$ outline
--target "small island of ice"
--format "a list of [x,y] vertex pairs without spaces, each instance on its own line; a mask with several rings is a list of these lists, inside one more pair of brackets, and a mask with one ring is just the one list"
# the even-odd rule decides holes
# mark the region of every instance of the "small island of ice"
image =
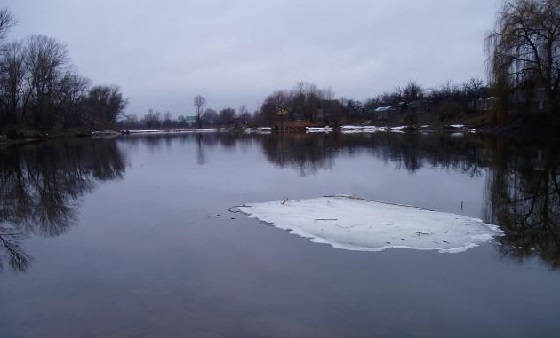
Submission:
[[328,244],[335,248],[362,251],[380,251],[391,248],[403,248],[423,250],[437,250],[442,253],[459,253],[484,243],[501,234],[497,226],[486,224],[480,219],[407,206],[366,200],[344,195],[338,195],[306,200],[288,200],[246,204],[237,208],[243,213],[315,242]]

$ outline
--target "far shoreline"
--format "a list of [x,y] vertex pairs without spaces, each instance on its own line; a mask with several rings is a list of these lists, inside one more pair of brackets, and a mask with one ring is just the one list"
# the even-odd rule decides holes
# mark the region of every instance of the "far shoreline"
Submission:
[[[525,117],[501,126],[476,126],[457,122],[450,124],[428,124],[420,126],[412,124],[371,124],[349,123],[333,127],[326,126],[326,130],[322,132],[323,127],[316,126],[307,128],[314,130],[307,133],[338,133],[347,134],[354,133],[358,134],[372,132],[395,132],[407,134],[420,134],[431,133],[451,134],[456,133],[473,134],[498,137],[520,141],[528,141],[538,143],[551,141],[560,141],[560,136],[555,132],[559,129],[560,124],[535,117]],[[306,133],[305,128],[301,131],[279,132],[267,127],[217,127],[215,128],[165,128],[143,129],[115,129],[93,130],[77,129],[42,131],[30,129],[11,130],[12,137],[8,137],[6,133],[0,133],[0,147],[12,146],[43,142],[58,139],[92,138],[130,136],[137,135],[152,135],[163,134],[167,135],[213,133],[242,134],[263,133],[280,135],[285,134],[297,134]],[[374,128],[376,131],[342,131],[343,128],[366,128]],[[266,132],[259,132],[260,129],[266,129]]]

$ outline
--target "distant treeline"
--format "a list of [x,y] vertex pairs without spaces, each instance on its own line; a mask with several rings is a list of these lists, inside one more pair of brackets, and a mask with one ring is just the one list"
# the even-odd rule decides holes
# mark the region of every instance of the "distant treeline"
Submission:
[[258,112],[257,119],[269,123],[285,120],[304,120],[319,123],[337,124],[350,121],[377,120],[392,120],[390,116],[375,114],[384,111],[398,111],[398,120],[409,119],[414,123],[414,116],[405,114],[409,112],[417,112],[418,108],[435,112],[434,118],[442,121],[456,118],[464,114],[478,112],[477,100],[487,96],[489,91],[482,80],[473,79],[461,85],[456,85],[449,83],[437,89],[431,90],[425,90],[415,82],[411,82],[403,88],[398,87],[394,90],[362,102],[345,98],[334,99],[331,89],[320,90],[313,84],[299,83],[294,89],[278,91],[267,97]]
[[7,9],[1,9],[0,17],[0,128],[7,132],[17,132],[27,128],[42,130],[78,128],[102,128],[113,127],[127,102],[117,86],[91,85],[91,81],[72,70],[65,45],[50,37],[42,35],[33,35],[22,41],[6,41],[6,33],[15,23],[15,19]]
[[394,90],[362,102],[345,98],[335,98],[331,89],[319,89],[315,84],[299,82],[292,90],[279,90],[268,96],[257,110],[251,113],[242,105],[238,110],[228,107],[218,111],[212,108],[202,109],[199,117],[180,115],[176,118],[169,112],[163,113],[150,110],[141,118],[133,114],[127,116],[119,125],[124,128],[178,128],[200,126],[207,127],[230,126],[255,126],[272,125],[282,121],[307,121],[311,124],[334,124],[381,119],[387,121],[392,119],[385,117],[381,118],[375,113],[379,107],[389,108],[398,113],[397,120],[410,120],[405,122],[415,122],[414,114],[420,109],[429,110],[433,113],[429,118],[441,121],[453,120],[480,111],[482,107],[479,101],[489,95],[490,90],[482,80],[474,78],[467,82],[459,85],[449,83],[436,89],[426,90],[416,83],[412,81],[403,88],[398,87]]
[[201,111],[200,116],[190,116],[180,115],[175,119],[170,112],[163,113],[155,111],[151,109],[141,118],[134,114],[129,115],[125,115],[124,119],[117,125],[122,128],[129,129],[146,128],[150,129],[155,128],[187,128],[199,126],[200,127],[228,127],[236,125],[241,126],[250,125],[255,122],[256,113],[249,113],[245,106],[241,106],[238,110],[230,107],[224,108],[219,111],[209,108]]

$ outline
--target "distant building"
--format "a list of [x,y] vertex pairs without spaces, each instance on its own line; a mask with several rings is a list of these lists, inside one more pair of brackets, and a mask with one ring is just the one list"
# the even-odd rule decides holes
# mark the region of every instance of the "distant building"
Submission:
[[194,126],[196,123],[196,116],[194,116],[186,115],[185,117],[184,115],[181,121],[182,122],[189,126]]
[[184,121],[187,123],[195,123],[196,121],[196,116],[192,116],[188,115],[184,117]]
[[374,110],[373,118],[376,120],[387,121],[392,119],[394,114],[394,113],[399,111],[399,108],[392,106],[381,106],[383,107],[379,107]]

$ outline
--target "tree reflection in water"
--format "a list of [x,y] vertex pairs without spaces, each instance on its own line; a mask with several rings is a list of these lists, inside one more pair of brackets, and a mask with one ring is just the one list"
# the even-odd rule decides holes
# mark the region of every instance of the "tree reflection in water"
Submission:
[[1,158],[0,167],[0,243],[3,249],[0,259],[0,269],[7,261],[13,270],[26,271],[32,259],[22,249],[20,243],[21,239],[31,234],[46,237],[54,237],[63,234],[75,223],[78,199],[95,187],[97,181],[109,180],[122,177],[125,167],[124,158],[114,139],[99,139],[95,140],[70,140],[7,148],[0,151]]
[[498,239],[502,254],[521,259],[537,254],[554,268],[560,267],[560,198],[558,165],[560,161],[557,147],[536,148],[530,147],[522,148],[506,147],[503,141],[497,141],[495,146],[496,152],[496,158],[489,173],[487,186],[488,214],[492,221],[500,225],[504,231],[506,235]]
[[445,135],[434,135],[371,133],[373,134],[325,135],[311,135],[307,134],[282,137],[266,137],[261,139],[262,147],[268,160],[283,168],[288,167],[296,168],[303,176],[316,173],[320,169],[330,169],[333,164],[333,157],[338,154],[349,155],[360,152],[365,152],[386,162],[393,162],[397,169],[406,169],[412,173],[424,167],[442,167],[454,169],[470,175],[480,175],[486,163],[482,155],[483,149],[482,144],[470,142],[459,142]]
[[535,146],[515,144],[506,140],[487,137],[468,136],[458,139],[443,135],[394,134],[377,133],[368,135],[340,135],[318,136],[302,135],[286,139],[282,138],[270,138],[262,140],[262,146],[269,160],[281,167],[291,166],[297,169],[301,174],[314,173],[319,169],[327,169],[333,166],[333,154],[364,151],[395,165],[399,169],[405,169],[413,173],[423,167],[434,167],[457,170],[470,176],[487,174],[484,217],[487,222],[500,225],[505,235],[497,239],[500,252],[504,255],[520,259],[537,255],[553,267],[560,268],[560,192],[559,188],[560,174],[558,167],[560,163],[560,155],[555,145]]
[[[174,142],[195,147],[194,162],[202,166],[211,164],[205,153],[206,149],[219,147],[225,151],[231,151],[237,148],[246,149],[253,145],[263,152],[267,160],[281,168],[293,168],[303,176],[332,168],[337,156],[352,156],[358,153],[364,153],[382,160],[399,170],[403,169],[413,173],[422,168],[444,168],[472,176],[486,175],[486,186],[484,218],[488,222],[500,225],[506,235],[497,239],[498,249],[502,254],[519,259],[537,255],[553,267],[560,267],[560,198],[558,165],[560,157],[555,145],[537,146],[522,146],[505,140],[467,135],[459,139],[439,134],[432,135],[375,133],[350,135],[256,135],[200,134],[134,136],[118,139],[130,149],[142,144],[150,151],[162,151],[161,146],[172,147]],[[122,177],[125,169],[124,156],[117,146],[117,141],[108,139],[53,142],[1,150],[0,168],[0,244],[3,254],[0,265],[6,262],[15,270],[26,270],[31,258],[21,249],[20,240],[30,234],[48,237],[57,236],[67,231],[75,223],[78,198],[92,190],[97,182]]]

